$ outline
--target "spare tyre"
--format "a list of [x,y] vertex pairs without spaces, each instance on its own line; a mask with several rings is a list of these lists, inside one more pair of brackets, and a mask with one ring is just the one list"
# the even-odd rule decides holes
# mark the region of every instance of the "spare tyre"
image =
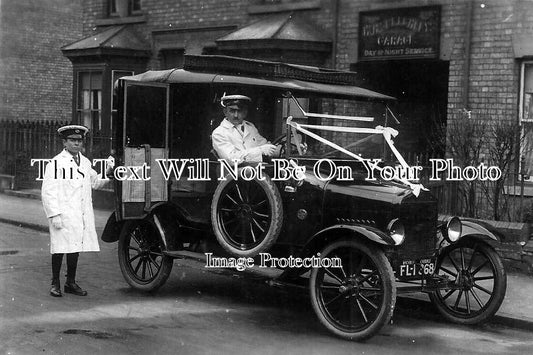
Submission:
[[253,257],[268,250],[276,242],[282,226],[283,216],[283,209],[279,190],[266,174],[262,180],[256,179],[248,181],[241,179],[234,179],[230,174],[225,179],[221,181],[214,193],[211,208],[211,217],[213,229],[217,239],[221,246],[231,254],[240,257]]

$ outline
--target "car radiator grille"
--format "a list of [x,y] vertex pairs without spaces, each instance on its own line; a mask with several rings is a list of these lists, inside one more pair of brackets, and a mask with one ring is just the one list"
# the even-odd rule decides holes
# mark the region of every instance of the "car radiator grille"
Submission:
[[424,202],[426,203],[413,203],[401,206],[400,217],[404,224],[406,236],[405,240],[401,246],[397,249],[398,256],[404,259],[415,259],[432,255],[436,246],[436,233],[437,215],[436,204]]

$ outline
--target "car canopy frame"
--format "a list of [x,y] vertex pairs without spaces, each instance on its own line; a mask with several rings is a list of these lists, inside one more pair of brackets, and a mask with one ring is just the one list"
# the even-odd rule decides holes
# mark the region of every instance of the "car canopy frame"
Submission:
[[[270,62],[223,56],[186,56],[185,69],[174,69],[151,71],[136,75],[123,77],[120,79],[131,82],[177,84],[243,85],[269,88],[294,93],[308,93],[328,97],[347,98],[372,101],[385,102],[395,101],[393,97],[354,85],[348,83],[355,81],[355,72],[339,71],[274,62]],[[238,65],[244,65],[244,69],[240,69]],[[200,64],[195,62],[199,60]],[[250,69],[252,65],[254,69]]]

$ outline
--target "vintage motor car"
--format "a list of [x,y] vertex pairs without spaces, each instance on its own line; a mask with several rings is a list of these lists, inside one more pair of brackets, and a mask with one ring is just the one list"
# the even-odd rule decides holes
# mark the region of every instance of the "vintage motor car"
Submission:
[[[463,324],[477,324],[495,315],[506,293],[506,275],[501,260],[490,243],[502,237],[487,225],[471,220],[454,217],[438,219],[437,199],[417,179],[414,168],[408,165],[394,145],[393,138],[399,133],[389,126],[393,115],[388,105],[396,99],[359,87],[356,73],[222,56],[186,56],[184,69],[152,71],[120,79],[116,89],[118,113],[114,143],[117,165],[123,171],[115,181],[116,210],[110,217],[101,238],[106,242],[118,242],[118,260],[124,279],[136,290],[153,291],[162,286],[170,275],[174,258],[206,259],[206,251],[230,261],[254,260],[257,267],[262,258],[270,257],[279,273],[270,277],[274,285],[308,287],[313,308],[319,320],[329,331],[342,338],[359,341],[373,336],[392,318],[397,294],[419,292],[426,293],[439,312],[448,320]],[[220,160],[212,148],[211,133],[223,118],[219,98],[235,91],[253,98],[247,119],[255,124],[262,134],[281,146],[278,155],[258,164],[240,164]],[[149,178],[141,179],[143,170]]]

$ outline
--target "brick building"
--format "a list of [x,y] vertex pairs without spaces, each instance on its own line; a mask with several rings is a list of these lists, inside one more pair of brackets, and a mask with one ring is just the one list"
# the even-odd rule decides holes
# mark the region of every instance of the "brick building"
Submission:
[[429,139],[440,127],[460,119],[466,112],[469,117],[490,122],[505,120],[520,123],[526,138],[520,149],[524,158],[524,167],[532,171],[533,122],[531,98],[533,92],[533,46],[533,2],[524,0],[479,1],[459,0],[359,0],[207,0],[201,1],[141,0],[88,0],[83,2],[83,37],[62,49],[74,66],[73,120],[92,127],[101,145],[106,146],[112,127],[112,84],[119,76],[151,69],[163,69],[182,66],[183,54],[222,54],[282,61],[356,71],[360,75],[362,85],[398,97],[398,103],[394,109],[400,119],[405,140],[398,142],[402,149],[414,151],[428,150],[432,144]]
[[60,48],[66,44],[80,38],[82,31],[81,21],[82,17],[81,1],[63,0],[44,0],[38,1],[19,0],[0,2],[0,120],[61,120],[66,121],[71,119],[70,109],[72,98],[72,66],[69,60],[62,55]]

